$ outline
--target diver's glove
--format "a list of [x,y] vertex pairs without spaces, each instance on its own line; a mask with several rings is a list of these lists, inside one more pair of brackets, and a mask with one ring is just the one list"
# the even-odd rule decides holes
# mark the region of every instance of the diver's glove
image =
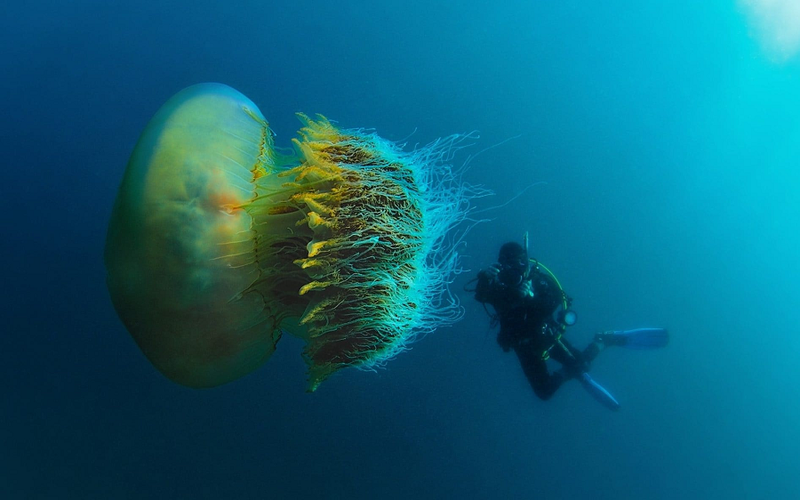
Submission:
[[499,280],[499,274],[501,269],[499,265],[495,263],[491,265],[487,268],[480,271],[478,276],[490,282],[497,280]]
[[494,297],[499,284],[498,276],[499,272],[499,268],[496,264],[489,267],[478,272],[478,283],[475,290],[475,299],[482,303],[490,302]]
[[534,293],[531,281],[529,280],[523,280],[520,284],[515,287],[515,292],[519,298],[525,300],[529,300],[534,298]]

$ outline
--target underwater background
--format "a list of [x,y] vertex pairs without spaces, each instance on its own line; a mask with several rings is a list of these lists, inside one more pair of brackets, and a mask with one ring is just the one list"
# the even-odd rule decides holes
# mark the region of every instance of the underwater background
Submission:
[[[599,3],[581,1],[225,2],[221,1],[109,2],[79,0],[6,5],[0,20],[0,98],[2,113],[2,309],[0,343],[0,498],[550,498],[558,499],[799,498],[797,451],[800,444],[799,320],[800,236],[800,5],[790,0],[633,2],[615,0]],[[464,180],[492,189],[495,196],[474,201],[484,222],[470,230],[461,249],[465,270],[453,285],[466,314],[458,325],[432,333],[376,373],[344,370],[307,395],[300,341],[286,337],[265,367],[234,383],[210,390],[190,390],[170,382],[152,367],[119,322],[106,291],[103,250],[108,219],[128,157],[148,120],[169,97],[188,85],[208,80],[230,84],[257,103],[277,134],[277,145],[287,146],[299,127],[294,112],[322,113],[345,127],[370,127],[387,139],[422,145],[444,135],[477,131],[481,139],[453,159],[459,165],[473,156]],[[548,403],[536,400],[515,358],[498,347],[484,310],[463,288],[479,269],[492,263],[501,242],[520,239],[529,230],[532,254],[551,268],[572,297],[580,319],[567,336],[581,347],[599,330],[665,325],[671,332],[671,345],[660,351],[609,350],[594,362],[591,374],[621,401],[622,409],[614,414],[597,403],[575,382],[566,383]]]

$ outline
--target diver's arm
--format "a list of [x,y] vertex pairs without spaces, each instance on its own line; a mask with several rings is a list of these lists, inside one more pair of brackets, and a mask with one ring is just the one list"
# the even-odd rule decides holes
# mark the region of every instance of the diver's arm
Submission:
[[493,304],[497,295],[497,291],[500,286],[498,276],[499,272],[499,268],[497,265],[493,265],[488,268],[480,271],[478,275],[478,280],[475,291],[475,299],[480,302]]
[[[500,269],[498,265],[494,264],[488,268],[480,271],[478,275],[478,281],[475,290],[475,299],[484,304],[489,304],[499,313],[506,310],[501,295],[505,288],[500,281],[498,276]],[[497,341],[504,352],[508,352],[513,346],[515,334],[509,328],[505,321],[500,320],[501,326],[497,336]]]

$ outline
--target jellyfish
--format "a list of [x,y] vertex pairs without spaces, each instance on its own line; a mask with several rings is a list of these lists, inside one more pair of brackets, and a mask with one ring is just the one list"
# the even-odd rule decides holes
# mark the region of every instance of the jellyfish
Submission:
[[206,83],[185,88],[167,101],[145,127],[130,158],[110,217],[105,252],[107,284],[115,310],[143,353],[162,374],[181,385],[198,388],[219,386],[248,374],[268,360],[284,332],[304,340],[309,392],[341,368],[375,369],[396,355],[421,335],[459,320],[462,310],[447,288],[458,268],[453,229],[467,218],[470,192],[449,163],[463,136],[452,136],[411,152],[364,129],[341,129],[322,116],[298,115],[302,125],[290,153],[278,152],[269,125],[258,107],[244,95],[224,84]]

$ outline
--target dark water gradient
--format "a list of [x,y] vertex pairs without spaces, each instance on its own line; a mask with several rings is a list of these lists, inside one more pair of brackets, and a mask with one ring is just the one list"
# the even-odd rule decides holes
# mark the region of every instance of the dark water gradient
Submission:
[[[800,440],[797,373],[800,186],[800,66],[770,62],[749,34],[746,17],[729,1],[622,2],[448,2],[407,0],[402,2],[107,2],[82,0],[6,6],[0,21],[0,94],[2,102],[2,310],[0,342],[0,497],[5,498],[682,498],[797,498],[796,451]],[[514,359],[497,348],[482,310],[463,293],[468,317],[456,327],[432,334],[377,374],[349,371],[331,379],[314,395],[305,394],[299,343],[286,338],[268,366],[240,381],[215,390],[193,391],[168,383],[149,365],[119,323],[105,291],[102,255],[107,219],[128,156],[142,128],[165,99],[187,84],[221,80],[257,101],[285,146],[296,129],[295,111],[320,112],[347,126],[375,127],[386,138],[423,143],[454,132],[481,131],[479,149],[522,135],[477,157],[467,178],[496,190],[498,197],[478,203],[483,208],[506,201],[531,182],[546,181],[469,234],[464,263],[474,270],[491,262],[500,242],[530,230],[534,253],[552,268],[575,299],[581,322],[570,335],[581,344],[597,329],[661,324],[672,329],[673,343],[663,352],[607,352],[594,365],[593,376],[612,390],[624,407],[615,415],[593,402],[578,384],[566,385],[550,403],[536,402]]]

